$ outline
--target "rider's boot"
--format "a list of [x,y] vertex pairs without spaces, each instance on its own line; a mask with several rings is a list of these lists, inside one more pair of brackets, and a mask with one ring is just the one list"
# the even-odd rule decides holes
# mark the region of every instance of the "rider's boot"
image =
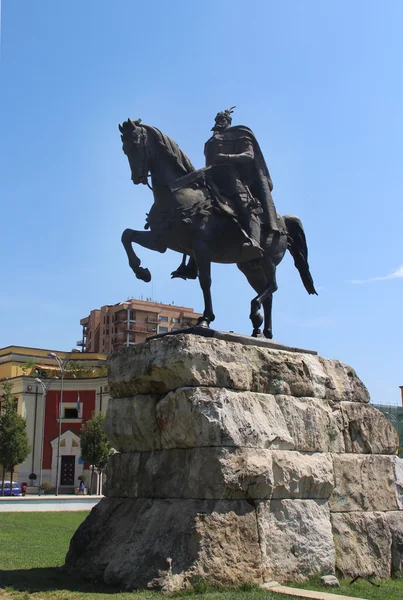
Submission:
[[189,259],[188,265],[186,262],[186,255],[183,255],[183,258],[181,264],[175,271],[171,273],[171,278],[181,278],[185,280],[188,279],[196,279],[198,274],[197,266],[192,256]]
[[258,259],[262,257],[264,252],[260,245],[260,221],[256,215],[253,214],[249,216],[247,224],[245,228],[248,238],[242,244],[242,256],[245,260],[249,260]]

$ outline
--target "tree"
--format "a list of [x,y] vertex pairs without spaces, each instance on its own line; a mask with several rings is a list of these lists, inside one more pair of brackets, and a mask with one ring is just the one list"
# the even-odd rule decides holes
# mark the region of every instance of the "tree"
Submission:
[[22,368],[24,375],[31,375],[35,374],[36,362],[34,358],[29,358],[23,363]]
[[80,432],[81,454],[83,461],[92,465],[91,476],[89,491],[92,492],[93,486],[93,476],[96,467],[102,472],[106,465],[110,456],[114,452],[104,431],[104,426],[105,416],[102,412],[97,414],[93,413],[91,418],[83,425]]
[[15,466],[19,464],[25,460],[31,451],[28,436],[26,432],[26,422],[24,418],[17,413],[17,400],[12,391],[12,382],[5,382],[3,385],[3,395],[1,401],[0,430],[0,463],[3,467],[2,478],[1,495],[4,496],[4,483],[6,471],[10,471],[10,496],[12,492],[12,483]]
[[69,376],[79,378],[83,378],[90,377],[94,369],[94,368],[87,365],[83,364],[83,361],[78,361],[70,360],[67,364],[66,368],[66,372]]

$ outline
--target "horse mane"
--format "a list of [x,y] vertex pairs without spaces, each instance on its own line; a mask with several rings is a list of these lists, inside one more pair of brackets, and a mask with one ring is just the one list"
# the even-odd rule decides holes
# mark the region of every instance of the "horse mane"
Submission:
[[140,125],[144,127],[153,134],[156,139],[158,144],[166,151],[168,155],[174,159],[178,165],[184,172],[185,175],[196,170],[195,169],[191,162],[184,152],[179,148],[178,144],[174,141],[168,136],[155,127],[147,125]]

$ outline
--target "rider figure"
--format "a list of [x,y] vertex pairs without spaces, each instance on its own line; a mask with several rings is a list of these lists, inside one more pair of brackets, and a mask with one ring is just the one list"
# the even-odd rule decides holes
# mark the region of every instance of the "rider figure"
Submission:
[[[260,237],[261,229],[274,234],[280,232],[277,214],[271,194],[273,186],[270,175],[258,143],[253,133],[249,128],[242,126],[231,127],[232,119],[231,114],[235,107],[219,112],[216,116],[212,135],[205,145],[206,167],[211,167],[208,176],[216,188],[225,196],[233,200],[236,204],[236,212],[241,226],[246,234],[246,239],[242,245],[243,256],[248,260],[261,257],[263,253],[260,243]],[[195,270],[191,259],[187,267],[183,263],[172,276],[195,278]]]
[[238,130],[231,128],[233,108],[217,113],[212,137],[206,142],[204,151],[206,159],[206,167],[213,167],[210,173],[212,181],[224,195],[235,201],[237,216],[249,239],[243,242],[243,254],[247,253],[252,258],[258,258],[264,253],[260,247],[260,221],[257,215],[263,212],[259,202],[253,197],[246,183],[245,173],[242,173],[241,169],[254,161],[254,150],[252,142]]

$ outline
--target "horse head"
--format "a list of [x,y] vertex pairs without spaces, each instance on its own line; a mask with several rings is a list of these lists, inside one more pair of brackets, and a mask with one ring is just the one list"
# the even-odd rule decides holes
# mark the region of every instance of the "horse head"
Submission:
[[134,121],[129,119],[121,125],[119,123],[119,129],[121,133],[122,148],[128,159],[131,171],[131,177],[134,184],[147,184],[147,179],[149,171],[147,145],[147,131],[145,127],[140,125],[141,119]]
[[188,158],[174,141],[155,127],[141,124],[141,119],[134,121],[128,118],[119,128],[123,145],[123,150],[129,161],[132,177],[134,184],[147,184],[147,178],[149,173],[156,175],[161,184],[168,185],[177,178],[194,171],[194,167]]

